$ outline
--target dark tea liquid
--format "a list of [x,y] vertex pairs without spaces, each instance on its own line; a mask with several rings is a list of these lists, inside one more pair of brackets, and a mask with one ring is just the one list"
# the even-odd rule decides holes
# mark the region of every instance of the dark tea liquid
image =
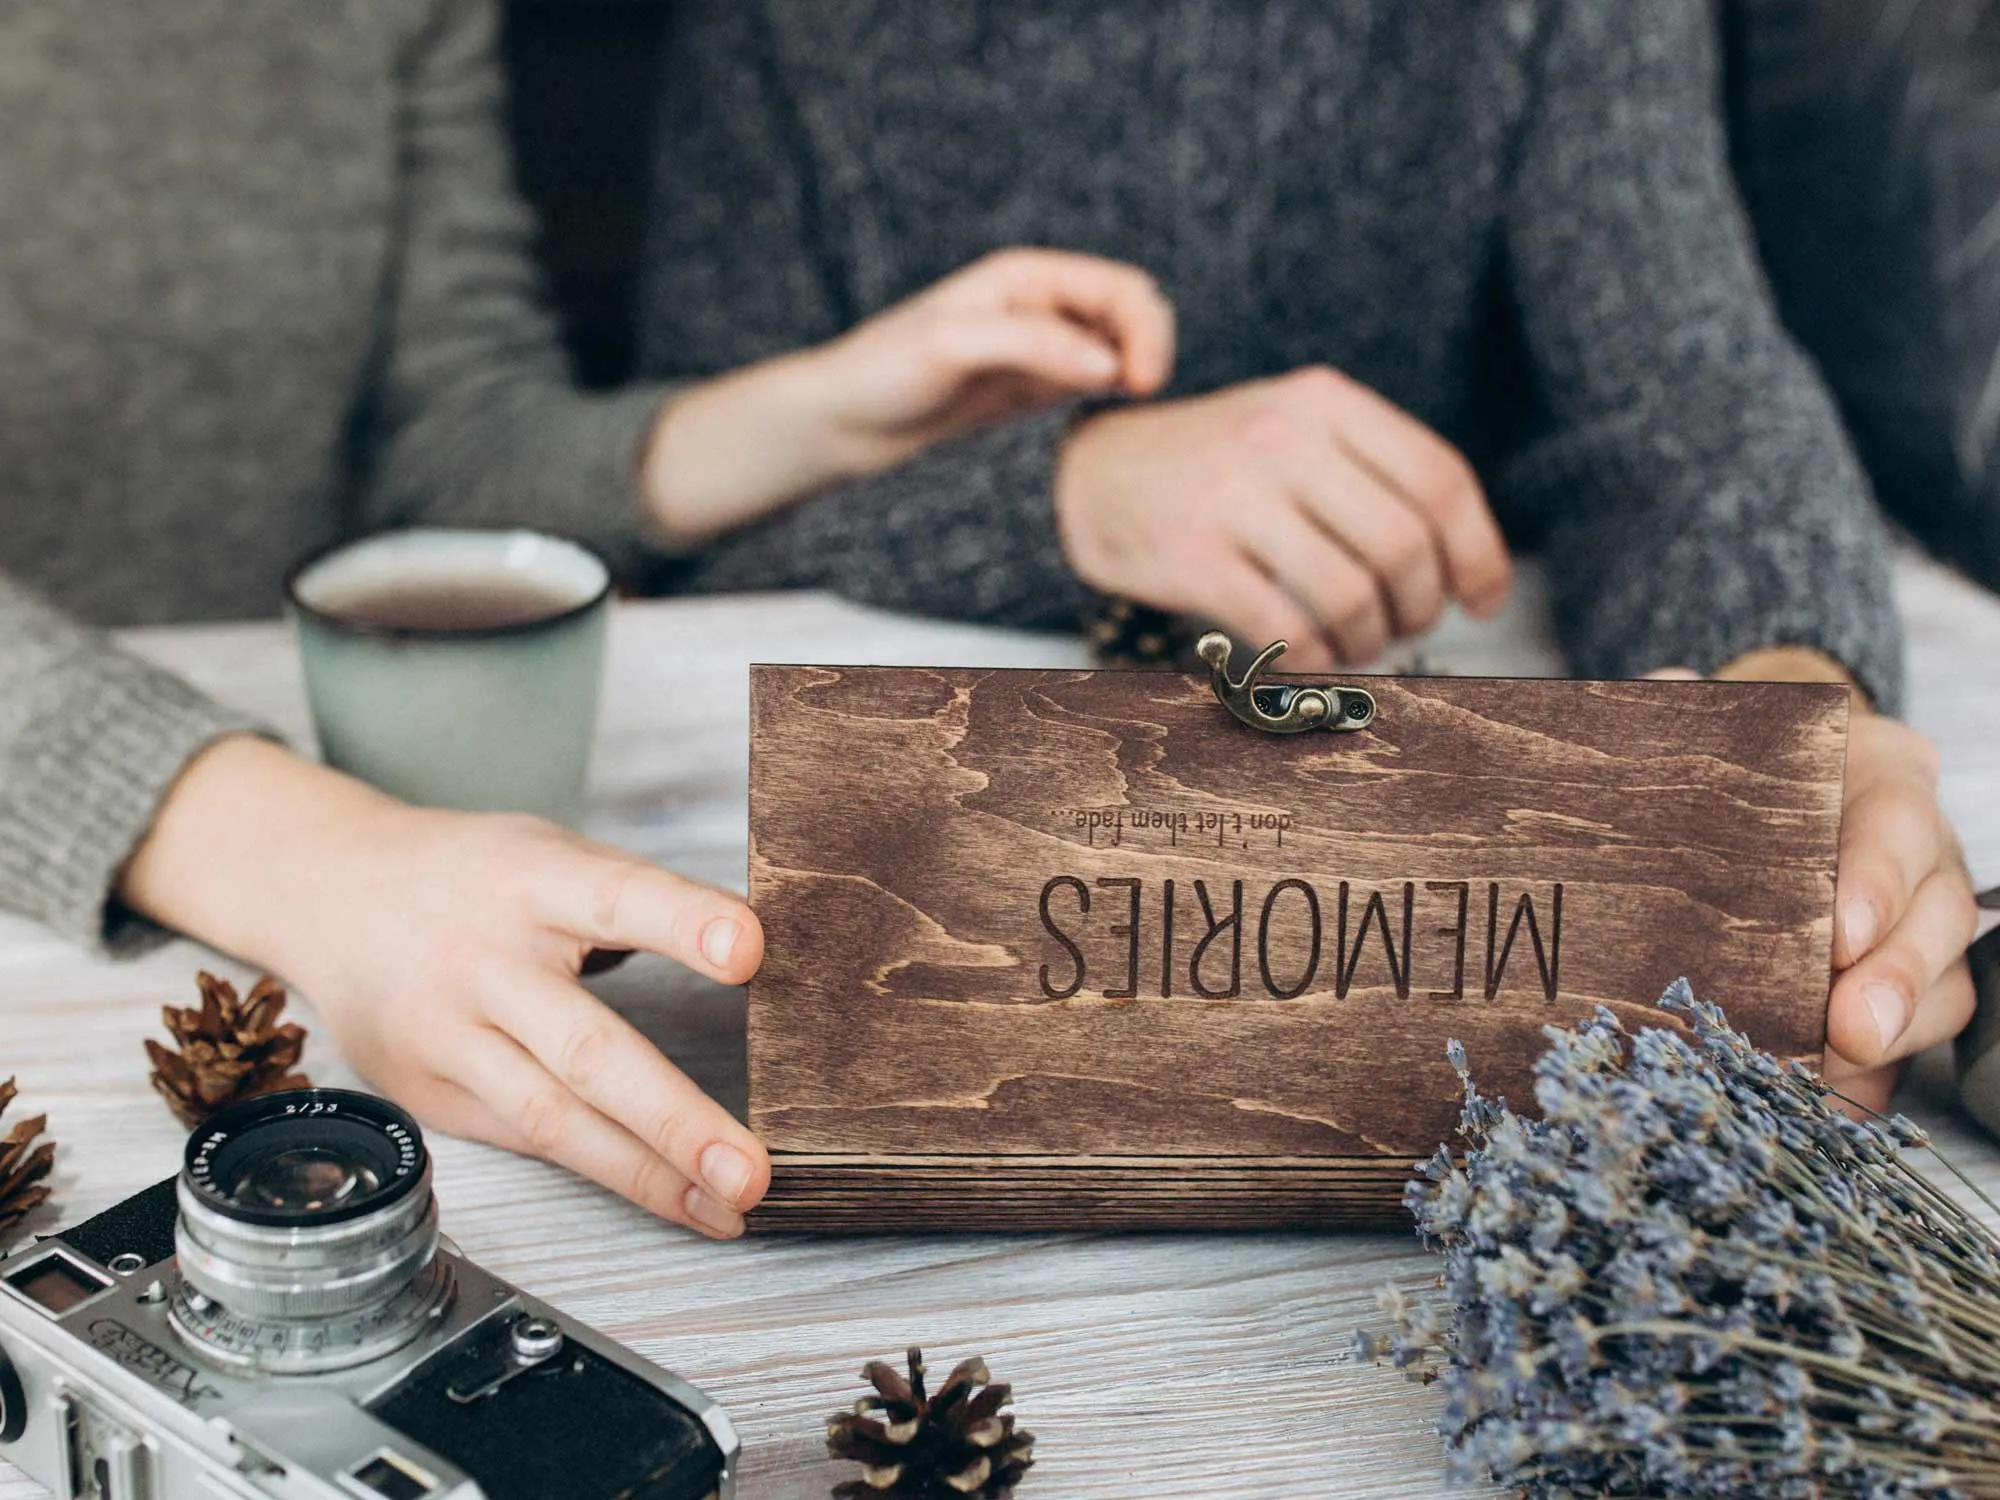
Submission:
[[530,624],[562,614],[582,602],[576,595],[543,581],[504,574],[487,574],[398,581],[361,586],[342,591],[327,590],[315,603],[323,613],[371,627],[436,632],[476,631]]

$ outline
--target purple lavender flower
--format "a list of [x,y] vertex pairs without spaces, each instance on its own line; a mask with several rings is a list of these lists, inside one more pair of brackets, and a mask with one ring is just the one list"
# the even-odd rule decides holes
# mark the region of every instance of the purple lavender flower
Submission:
[[1547,1028],[1549,1048],[1535,1068],[1535,1120],[1479,1094],[1457,1041],[1446,1049],[1465,1084],[1460,1157],[1444,1147],[1420,1166],[1405,1195],[1423,1240],[1444,1257],[1436,1296],[1384,1296],[1391,1335],[1359,1339],[1360,1350],[1441,1384],[1447,1454],[1453,1476],[1555,1500],[1592,1495],[1795,1497],[2000,1497],[2000,1241],[1902,1161],[1899,1149],[1927,1143],[1909,1120],[1850,1120],[1811,1073],[1760,1051],[1679,981],[1660,1002],[1689,1026],[1628,1032],[1606,1008],[1573,1029]]

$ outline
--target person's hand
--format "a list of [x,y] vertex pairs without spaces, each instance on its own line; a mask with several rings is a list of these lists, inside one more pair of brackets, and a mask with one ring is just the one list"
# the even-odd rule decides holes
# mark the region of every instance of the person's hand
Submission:
[[1090,255],[1042,249],[1011,249],[990,254],[805,356],[839,401],[833,410],[844,452],[841,468],[863,473],[893,465],[938,440],[1081,393],[1154,394],[1168,381],[1174,361],[1174,313],[1150,275],[1136,267]]
[[1959,845],[1938,804],[1938,759],[1927,740],[1904,724],[1874,712],[1857,712],[1850,726],[1833,948],[1835,979],[1830,998],[1825,1076],[1839,1091],[1872,1110],[1885,1110],[1903,1059],[1960,1033],[1972,1017],[1975,997],[1965,951],[1975,934],[1978,916],[1972,883]]
[[[1975,998],[1965,951],[1978,926],[1973,887],[1960,845],[1938,802],[1938,755],[1925,738],[1905,724],[1876,712],[1856,693],[1850,721],[1838,866],[1824,1078],[1842,1094],[1869,1110],[1884,1111],[1908,1057],[1957,1035],[1972,1017]],[[1774,648],[1748,654],[1718,670],[1717,677],[1739,680],[1832,681],[1853,687],[1851,677],[1830,658],[1802,648]],[[1687,668],[1648,674],[1663,677],[1694,677]]]
[[132,907],[281,975],[309,998],[348,1059],[374,1085],[429,1125],[562,1163],[656,1213],[718,1237],[734,1236],[769,1184],[769,1158],[755,1137],[578,982],[579,967],[594,947],[658,952],[722,982],[742,983],[761,961],[762,929],[744,902],[534,818],[415,809],[258,740],[223,740],[190,763],[124,874],[120,892]]
[[673,541],[708,538],[829,483],[889,467],[946,438],[1080,394],[1150,395],[1165,385],[1175,357],[1173,312],[1149,275],[1133,266],[1085,254],[1041,249],[996,251],[823,345],[749,367],[683,392],[668,403],[643,462],[642,483],[659,527]]
[[1104,592],[1215,622],[1258,645],[1281,637],[1291,644],[1284,668],[1299,672],[1367,663],[1393,638],[1424,631],[1452,601],[1483,617],[1503,605],[1512,575],[1506,545],[1470,465],[1446,440],[1375,392],[1335,370],[1311,368],[1194,398],[1102,412],[1077,425],[1059,460],[1055,497],[1058,526],[1070,564],[1085,582]]

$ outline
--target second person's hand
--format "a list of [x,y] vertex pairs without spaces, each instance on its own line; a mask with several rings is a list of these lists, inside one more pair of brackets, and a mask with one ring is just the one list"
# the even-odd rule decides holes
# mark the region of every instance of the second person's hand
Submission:
[[[1976,931],[1977,907],[1962,849],[1940,803],[1938,753],[1917,730],[1875,711],[1856,690],[1849,723],[1839,847],[1823,1076],[1841,1095],[1869,1111],[1886,1111],[1908,1057],[1957,1035],[1972,1017],[1975,999],[1966,950]],[[1829,682],[1855,689],[1847,670],[1819,651],[1780,645],[1752,651],[1718,668],[1716,677],[1731,680]],[[1647,673],[1652,677],[1695,678],[1689,668],[1675,667]]]
[[831,483],[882,470],[936,442],[1079,395],[1150,396],[1167,382],[1174,360],[1173,311],[1150,276],[1136,267],[1091,255],[1047,249],[1010,249],[992,253],[819,346],[784,355],[693,386],[668,402],[642,464],[642,488],[661,532],[677,544],[711,538]]
[[1215,622],[1257,643],[1287,639],[1286,670],[1318,670],[1372,661],[1390,639],[1425,630],[1451,601],[1485,617],[1503,605],[1512,575],[1506,546],[1472,469],[1453,446],[1385,398],[1339,372],[1319,366],[1189,399],[1103,411],[1077,426],[1059,461],[1055,498],[1058,523],[1071,566],[1093,588]]
[[416,809],[263,741],[233,737],[208,748],[187,767],[125,873],[120,892],[134,908],[280,975],[306,995],[353,1066],[427,1125],[550,1159],[599,1182],[656,1214],[718,1237],[735,1236],[769,1184],[769,1158],[756,1137],[577,981],[584,957],[594,948],[638,949],[664,955],[718,981],[743,983],[762,959],[762,929],[743,901],[535,818]]
[[1825,1077],[1845,1094],[1872,1110],[1886,1110],[1905,1059],[1962,1031],[1973,1014],[1975,998],[1966,952],[1977,926],[1974,890],[1959,843],[1939,804],[1937,752],[1918,732],[1886,716],[1857,709],[1850,726],[1839,862]]

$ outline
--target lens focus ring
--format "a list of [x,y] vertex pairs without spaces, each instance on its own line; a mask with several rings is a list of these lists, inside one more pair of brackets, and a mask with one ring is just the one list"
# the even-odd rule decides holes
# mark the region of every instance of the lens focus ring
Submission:
[[415,1120],[389,1101],[347,1090],[305,1089],[255,1096],[220,1111],[190,1136],[177,1189],[176,1247],[181,1277],[168,1315],[179,1332],[223,1363],[291,1373],[342,1368],[408,1343],[450,1290],[451,1279],[437,1257],[438,1225],[428,1156]]
[[177,1194],[180,1212],[176,1239],[181,1273],[194,1289],[247,1318],[296,1320],[334,1316],[367,1308],[392,1297],[432,1260],[437,1245],[438,1219],[426,1161],[417,1187],[375,1216],[320,1227],[278,1228],[243,1223],[215,1209],[183,1180]]

